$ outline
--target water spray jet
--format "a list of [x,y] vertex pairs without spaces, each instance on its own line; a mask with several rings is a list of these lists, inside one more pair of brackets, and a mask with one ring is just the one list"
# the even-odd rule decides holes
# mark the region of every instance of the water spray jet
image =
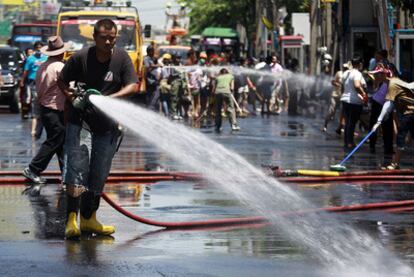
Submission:
[[[338,222],[335,218],[324,213],[312,213],[297,217],[283,217],[279,214],[268,212],[274,210],[280,210],[287,212],[315,208],[312,204],[288,187],[281,184],[273,178],[265,175],[263,171],[251,165],[242,157],[207,138],[198,131],[192,130],[145,109],[120,100],[105,97],[91,96],[90,101],[109,116],[126,126],[130,130],[146,140],[156,144],[156,146],[196,172],[203,172],[203,176],[211,182],[232,195],[242,203],[262,214],[266,215],[267,219],[293,241],[301,245],[310,252],[328,268],[335,268],[336,272],[346,273],[351,268],[357,268],[359,272],[367,272],[369,276],[389,276],[390,272],[395,276],[412,276],[413,271],[402,263],[372,238],[360,230],[356,231],[347,224]],[[257,184],[251,187],[252,182]]]

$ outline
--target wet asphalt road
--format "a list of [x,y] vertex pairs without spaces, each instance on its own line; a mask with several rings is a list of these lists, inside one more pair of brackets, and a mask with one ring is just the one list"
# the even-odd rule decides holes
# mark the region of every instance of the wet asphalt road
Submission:
[[[0,276],[243,276],[321,276],[319,266],[305,255],[300,248],[288,241],[278,231],[268,227],[244,228],[230,228],[207,230],[167,231],[133,222],[103,203],[98,216],[106,223],[114,224],[118,230],[113,237],[93,237],[83,236],[80,241],[67,241],[63,239],[65,201],[61,187],[56,184],[49,184],[42,188],[40,195],[32,194],[22,186],[0,186]],[[328,169],[329,165],[338,163],[345,155],[340,137],[334,133],[333,123],[327,134],[321,133],[322,119],[299,116],[291,118],[283,114],[279,116],[245,118],[240,120],[241,132],[232,133],[226,121],[221,135],[214,133],[212,127],[200,128],[200,132],[240,154],[256,166],[271,164],[288,169]],[[231,195],[224,194],[218,189],[191,182],[163,182],[152,186],[130,183],[106,188],[107,193],[129,211],[150,218],[162,221],[196,220],[251,215],[249,209],[240,205]],[[339,215],[340,220],[356,225],[369,233],[404,261],[414,265],[414,213],[392,214],[381,212],[363,212]],[[413,199],[414,189],[405,184],[364,186],[338,184],[297,188],[311,201],[319,205],[346,205],[359,203]],[[0,116],[0,170],[23,170],[39,147],[39,141],[32,141],[29,121],[22,121],[19,116],[2,112]],[[128,170],[161,168],[165,170],[186,170],[183,166],[159,151],[153,144],[128,134],[114,160],[113,169]],[[377,146],[378,154],[370,154],[366,144],[347,165],[348,169],[376,169],[382,162],[381,147]],[[414,156],[412,149],[403,156],[403,168],[414,166]],[[57,170],[57,163],[54,159],[49,170]]]

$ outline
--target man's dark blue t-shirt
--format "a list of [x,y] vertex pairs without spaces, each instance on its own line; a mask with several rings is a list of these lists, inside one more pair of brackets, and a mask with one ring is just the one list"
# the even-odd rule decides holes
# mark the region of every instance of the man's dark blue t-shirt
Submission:
[[[104,95],[109,95],[117,92],[123,87],[138,82],[138,77],[135,72],[132,62],[127,52],[119,48],[115,48],[111,57],[108,61],[102,63],[97,60],[96,53],[96,47],[92,46],[81,50],[70,57],[62,70],[61,75],[62,80],[68,85],[72,80],[79,84],[83,82],[85,89],[95,89],[99,91]],[[106,116],[96,108],[92,107],[93,112],[89,112],[81,117],[80,113],[76,111],[71,107],[72,111],[70,113],[69,122],[79,125],[83,118],[92,131],[101,133],[112,130],[118,125]]]

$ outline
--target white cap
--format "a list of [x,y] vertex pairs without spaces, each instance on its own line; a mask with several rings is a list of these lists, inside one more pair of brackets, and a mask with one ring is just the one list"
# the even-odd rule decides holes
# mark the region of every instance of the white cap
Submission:
[[329,60],[332,61],[333,59],[331,55],[329,54],[324,54],[323,57],[325,60]]

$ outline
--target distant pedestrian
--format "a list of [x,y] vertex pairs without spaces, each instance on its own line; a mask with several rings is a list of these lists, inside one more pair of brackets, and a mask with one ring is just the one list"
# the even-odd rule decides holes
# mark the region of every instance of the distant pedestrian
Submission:
[[[328,123],[333,120],[337,109],[340,108],[341,98],[343,87],[342,80],[343,72],[344,72],[350,68],[350,64],[349,62],[342,65],[342,69],[337,71],[334,78],[331,82],[333,86],[332,94],[331,95],[330,100],[330,104],[328,110],[328,114],[326,115],[324,124],[323,129],[324,132],[327,132]],[[337,127],[336,131],[339,135],[341,133],[342,125],[342,112],[341,110],[340,117],[338,127]]]
[[208,56],[205,52],[201,52],[199,58],[199,65],[202,69],[202,73],[200,83],[200,110],[199,117],[201,120],[201,117],[206,116],[209,102],[210,92],[210,88],[209,86],[210,82],[209,73],[204,70],[203,70],[207,65],[207,60]]
[[227,105],[227,113],[231,126],[231,130],[236,131],[241,130],[237,123],[236,118],[236,114],[234,106],[234,98],[232,94],[234,90],[234,79],[233,75],[229,73],[228,69],[222,68],[220,72],[216,79],[216,85],[213,92],[215,95],[216,106],[215,121],[215,128],[216,132],[221,132],[222,118],[221,112],[223,105],[224,101]]
[[[186,113],[191,103],[191,97],[185,104],[185,96],[189,94],[187,90],[188,88],[186,78],[186,73],[175,68],[173,67],[167,83],[171,85],[171,89],[170,106],[171,110],[170,112],[172,120],[181,120]],[[181,57],[177,55],[173,57],[173,66],[181,66]],[[185,112],[183,113],[183,108],[185,108]]]
[[[20,95],[21,111],[21,115],[22,119],[28,119],[30,110],[31,100],[30,90],[28,90],[26,86],[26,82],[24,82],[24,86],[22,88],[20,85],[20,91],[19,89]],[[29,47],[25,49],[25,60],[23,65],[23,69],[28,57],[30,57],[33,53],[33,48]]]
[[147,107],[155,111],[159,112],[159,102],[160,98],[159,85],[158,69],[162,66],[157,62],[157,58],[155,56],[155,50],[153,46],[149,45],[146,50],[148,55],[144,57],[144,61],[146,86],[146,97]]
[[198,60],[193,50],[189,55],[189,59],[187,61],[187,65],[190,67],[187,69],[188,83],[188,88],[191,94],[192,98],[192,117],[196,119],[197,118],[199,117],[200,109],[200,97],[201,85],[203,76],[203,72],[201,68],[198,66]]
[[342,81],[344,88],[342,96],[340,98],[343,106],[343,110],[345,118],[344,148],[352,148],[355,146],[354,139],[354,133],[356,125],[360,117],[364,104],[366,104],[368,99],[364,87],[366,87],[366,82],[360,70],[362,69],[362,60],[358,57],[354,57],[351,62],[352,64],[352,68],[348,70],[343,74]]
[[270,105],[269,109],[272,113],[279,114],[282,110],[282,106],[280,105],[284,102],[286,104],[288,98],[286,94],[282,98],[281,92],[283,85],[286,81],[283,80],[282,75],[284,70],[282,66],[280,64],[277,56],[276,55],[272,55],[271,59],[270,70],[274,75],[275,81],[275,86],[272,92],[270,100]]
[[377,66],[377,64],[382,62],[383,58],[383,53],[381,53],[381,50],[379,50],[375,52],[374,57],[370,59],[369,64],[368,70],[371,71],[373,71]]
[[172,68],[170,66],[171,60],[172,62],[172,57],[169,53],[165,53],[162,57],[162,62],[164,66],[161,70],[160,79],[160,97],[161,107],[163,112],[165,116],[170,116],[170,107],[171,89],[171,85],[168,81],[172,72]]
[[261,100],[261,113],[264,114],[266,113],[269,114],[271,113],[270,107],[272,95],[274,92],[275,84],[275,80],[271,73],[271,66],[272,58],[273,57],[269,56],[265,59],[265,62],[263,66],[259,68],[259,71],[263,72],[263,73],[259,75],[257,82],[257,89],[258,93],[262,96],[260,100]]
[[391,72],[391,77],[396,77],[401,79],[402,78],[401,74],[395,65],[396,64],[394,64],[388,60],[388,51],[385,49],[384,49],[379,52],[381,56],[381,62],[385,67],[387,69]]
[[37,71],[40,65],[47,60],[47,56],[41,53],[40,49],[44,45],[39,41],[34,43],[34,54],[28,57],[26,61],[24,66],[24,70],[19,84],[21,88],[26,87],[31,98],[32,108],[31,106],[33,119],[32,120],[32,128],[31,135],[36,139],[40,138],[42,132],[43,126],[40,119],[40,107],[38,102],[35,82],[36,76]]

